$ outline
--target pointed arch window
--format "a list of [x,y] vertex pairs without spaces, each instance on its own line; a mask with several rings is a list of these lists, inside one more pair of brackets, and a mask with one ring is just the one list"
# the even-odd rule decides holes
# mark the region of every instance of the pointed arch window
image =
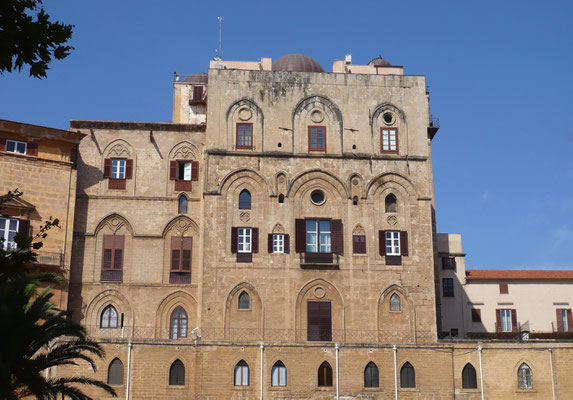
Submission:
[[238,309],[241,310],[249,310],[250,308],[250,298],[249,294],[245,291],[242,291],[239,296],[238,301]]
[[240,192],[239,199],[239,209],[251,209],[251,196],[250,192],[246,189],[245,189]]
[[400,373],[400,382],[401,388],[414,388],[416,387],[415,380],[415,371],[413,366],[408,362],[406,362],[402,367]]
[[375,363],[371,362],[369,362],[365,368],[364,373],[364,387],[369,388],[375,388],[379,387],[379,372],[377,367]]
[[178,214],[186,214],[188,209],[188,200],[186,196],[182,195],[179,197],[178,204]]
[[463,369],[462,372],[462,388],[467,389],[476,389],[477,387],[477,376],[476,371],[472,364],[471,363],[467,363]]
[[320,366],[318,370],[318,386],[321,387],[328,387],[332,386],[332,369],[331,365],[327,362],[325,360]]
[[118,327],[118,313],[116,309],[111,305],[107,305],[109,306],[105,307],[101,315],[100,328],[105,329],[112,329]]
[[284,364],[279,360],[273,366],[271,370],[271,385],[274,386],[286,386],[286,368]]
[[401,310],[401,300],[399,296],[395,293],[390,297],[390,311],[400,312]]
[[172,363],[170,368],[169,375],[169,385],[180,386],[185,385],[185,367],[183,363],[178,359]]
[[170,319],[170,338],[174,339],[187,338],[188,318],[186,311],[179,305],[172,313]]
[[235,366],[234,375],[234,385],[237,386],[249,386],[249,367],[247,363],[243,360],[242,360]]
[[107,383],[110,385],[123,385],[123,376],[124,368],[123,364],[119,358],[113,359],[108,368],[108,372]]
[[385,201],[385,211],[388,213],[393,213],[397,212],[397,199],[395,195],[391,193],[386,196]]
[[533,376],[531,368],[525,363],[520,365],[518,372],[518,389],[522,389],[525,390],[529,389],[533,389]]

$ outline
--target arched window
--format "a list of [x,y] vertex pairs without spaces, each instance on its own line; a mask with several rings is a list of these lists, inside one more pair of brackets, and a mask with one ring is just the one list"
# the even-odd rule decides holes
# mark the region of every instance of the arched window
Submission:
[[395,195],[393,194],[388,194],[385,199],[385,211],[388,212],[397,212],[397,200]]
[[181,385],[185,385],[185,368],[183,363],[178,359],[172,363],[170,368],[169,375],[169,385],[175,385],[179,386]]
[[240,293],[238,300],[238,309],[243,310],[249,310],[250,308],[250,297],[247,292],[244,291]]
[[178,213],[181,214],[186,214],[188,209],[188,200],[186,196],[182,195],[179,197],[178,204]]
[[179,306],[172,312],[170,320],[170,338],[172,339],[187,338],[187,333],[188,319],[187,314],[183,308]]
[[413,366],[408,362],[406,362],[402,367],[400,373],[400,382],[401,388],[415,388],[416,384],[415,383],[415,371]]
[[273,366],[271,370],[271,385],[274,386],[286,386],[286,368],[284,364],[279,360]]
[[107,305],[109,306],[105,307],[101,315],[100,328],[118,328],[118,314],[116,308],[111,305]]
[[325,361],[320,366],[318,370],[318,386],[321,387],[327,387],[332,386],[332,368],[329,363]]
[[401,311],[401,301],[399,296],[395,293],[390,297],[390,311]]
[[364,373],[364,387],[369,388],[375,388],[379,387],[379,372],[377,367],[375,363],[371,362],[369,362],[365,368]]
[[472,364],[471,363],[467,363],[463,369],[462,372],[462,388],[473,389],[477,388],[477,380],[476,371]]
[[108,368],[108,372],[107,383],[110,385],[123,385],[123,371],[124,369],[123,364],[119,358],[113,359]]
[[518,370],[518,389],[533,389],[533,376],[531,368],[525,363],[522,363]]
[[353,205],[358,205],[358,198],[359,197],[355,196],[353,198]]
[[280,203],[284,203],[284,194],[280,194],[278,197],[278,202]]
[[239,209],[251,209],[251,196],[250,192],[246,189],[245,189],[240,192],[239,199]]
[[243,360],[242,360],[235,366],[234,377],[234,385],[237,386],[249,386],[249,368],[247,363]]

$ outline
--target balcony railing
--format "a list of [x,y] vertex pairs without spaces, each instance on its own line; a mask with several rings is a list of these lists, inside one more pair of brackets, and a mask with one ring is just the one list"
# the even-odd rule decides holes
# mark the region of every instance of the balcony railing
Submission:
[[101,273],[101,281],[112,282],[122,282],[122,270],[102,270]]
[[339,269],[339,255],[336,253],[315,253],[305,252],[300,254],[300,262],[301,268],[306,269]]
[[191,273],[189,272],[170,272],[170,276],[169,280],[171,284],[187,284],[191,283]]

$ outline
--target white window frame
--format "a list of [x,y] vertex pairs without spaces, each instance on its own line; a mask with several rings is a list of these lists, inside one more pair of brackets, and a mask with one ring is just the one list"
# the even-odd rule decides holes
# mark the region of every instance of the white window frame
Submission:
[[[10,139],[6,140],[6,152],[8,152],[18,154],[24,154],[24,156],[27,152],[27,142],[20,141],[14,140],[8,140]],[[23,145],[23,151],[19,151],[18,148],[19,145]],[[9,150],[9,145],[13,145],[15,147],[11,150]]]
[[305,220],[306,234],[306,252],[313,253],[331,253],[331,220],[322,219]]
[[285,235],[283,234],[273,234],[273,253],[284,253],[284,239]]
[[[178,180],[191,181],[192,169],[192,165],[191,161],[179,161],[178,163],[177,178]],[[180,165],[183,165],[183,177],[181,177],[179,167],[180,169]]]
[[389,152],[397,152],[397,130],[394,128],[382,128],[382,150]]
[[386,244],[385,242],[386,250],[386,255],[397,255],[397,256],[401,255],[400,240],[400,231],[386,231],[385,236]]
[[511,309],[501,309],[500,312],[502,328],[502,332],[512,332],[512,322]]
[[252,253],[252,228],[238,228],[238,238],[237,249],[238,253]]
[[125,179],[126,164],[126,160],[124,159],[112,159],[111,162],[111,171],[110,178],[113,179]]
[[[13,239],[18,234],[19,228],[19,220],[12,218],[6,218],[2,217],[0,220],[0,238],[4,239],[1,246],[5,249],[12,249],[17,247],[16,243]],[[15,225],[15,229],[11,229]],[[13,235],[9,235],[12,231]],[[13,240],[9,240],[11,236]]]

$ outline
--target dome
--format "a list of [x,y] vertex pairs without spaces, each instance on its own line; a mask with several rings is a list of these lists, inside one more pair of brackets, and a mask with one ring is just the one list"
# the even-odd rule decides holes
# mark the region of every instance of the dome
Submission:
[[200,84],[207,84],[208,82],[208,74],[206,73],[194,73],[192,74],[187,76],[183,81],[184,82]]
[[371,60],[371,61],[367,64],[371,66],[386,67],[393,66],[387,61],[380,56]]
[[306,72],[324,72],[324,71],[320,64],[312,58],[302,54],[289,54],[281,57],[274,61],[272,65],[272,71],[283,71]]

